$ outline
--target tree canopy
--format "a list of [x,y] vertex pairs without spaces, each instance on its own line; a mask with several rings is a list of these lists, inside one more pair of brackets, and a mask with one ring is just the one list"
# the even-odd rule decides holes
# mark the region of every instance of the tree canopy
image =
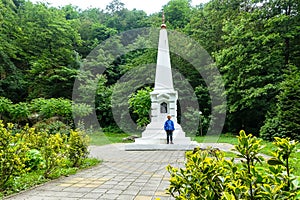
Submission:
[[[137,35],[141,32],[131,31],[147,27],[154,27],[158,31],[161,23],[162,11],[148,15],[142,10],[129,10],[121,0],[112,0],[105,9],[91,8],[84,10],[72,5],[57,8],[44,3],[35,3],[25,0],[0,0],[0,75],[1,119],[8,113],[7,106],[13,103],[23,108],[22,102],[30,102],[35,99],[43,98],[47,99],[56,98],[71,99],[75,80],[81,79],[79,84],[83,102],[88,100],[87,93],[96,96],[90,101],[95,103],[95,112],[102,127],[115,126],[111,97],[119,86],[118,83],[127,72],[135,68],[147,69],[146,65],[156,63],[157,44],[152,44],[146,36],[152,34]],[[272,0],[266,1],[256,0],[252,1],[238,0],[214,0],[193,7],[190,0],[171,0],[163,7],[168,29],[183,33],[197,42],[208,52],[221,74],[225,86],[226,106],[226,120],[223,132],[239,133],[240,128],[271,140],[275,136],[287,136],[299,139],[299,102],[300,24],[300,6],[298,0]],[[208,125],[211,119],[212,105],[208,83],[195,71],[195,67],[181,56],[171,52],[172,67],[184,76],[195,92],[199,106]],[[130,110],[134,120],[142,125],[149,120],[145,117],[149,111],[139,109],[141,105],[147,105],[147,93],[153,85],[150,81],[132,94],[130,102],[118,102]],[[83,82],[90,78],[96,85],[96,89]],[[216,85],[219,80],[210,77],[210,85]],[[80,72],[83,64],[87,65],[85,74]],[[142,96],[143,100],[140,106],[136,98]],[[103,75],[95,77],[95,73],[100,70]],[[182,43],[187,49],[192,46],[188,43]],[[182,112],[180,116],[186,116]]]

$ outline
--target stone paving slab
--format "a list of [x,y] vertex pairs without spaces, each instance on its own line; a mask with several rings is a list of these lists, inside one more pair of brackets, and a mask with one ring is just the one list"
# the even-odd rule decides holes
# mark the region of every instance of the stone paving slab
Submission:
[[85,170],[81,171],[74,175],[49,182],[45,184],[19,194],[5,198],[8,200],[91,200],[99,199],[103,200],[116,199],[124,200],[128,199],[133,200],[146,199],[153,200],[159,198],[162,200],[174,199],[164,191],[169,186],[169,174],[166,170],[166,166],[169,164],[176,167],[183,167],[184,161],[184,151],[124,151],[124,144],[113,144],[115,145],[95,146],[90,146],[91,157],[95,157],[103,160],[101,165]]

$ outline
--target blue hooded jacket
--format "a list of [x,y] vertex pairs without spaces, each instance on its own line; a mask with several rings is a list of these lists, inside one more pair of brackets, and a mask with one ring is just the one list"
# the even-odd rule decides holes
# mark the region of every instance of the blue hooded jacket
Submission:
[[173,121],[168,119],[165,123],[164,126],[164,130],[175,130],[174,126],[174,122]]

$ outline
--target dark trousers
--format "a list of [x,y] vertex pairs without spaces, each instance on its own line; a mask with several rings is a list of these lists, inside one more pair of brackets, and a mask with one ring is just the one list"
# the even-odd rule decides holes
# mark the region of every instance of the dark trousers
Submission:
[[167,136],[167,141],[168,145],[170,140],[171,144],[173,140],[173,130],[166,130]]

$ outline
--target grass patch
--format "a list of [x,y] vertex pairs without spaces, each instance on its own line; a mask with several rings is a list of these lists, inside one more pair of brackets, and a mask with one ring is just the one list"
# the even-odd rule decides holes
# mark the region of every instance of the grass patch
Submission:
[[200,136],[192,137],[193,140],[198,142],[199,143],[203,143],[205,141],[214,141],[218,143],[227,143],[235,145],[238,144],[237,136],[227,133],[229,134],[222,134],[218,136]]
[[[95,132],[97,133],[93,133],[89,134],[90,140],[90,145],[95,145],[100,146],[108,144],[117,143],[124,143],[123,138],[130,136],[130,134],[122,133],[115,133],[105,132],[107,133],[99,132]],[[128,143],[131,141],[125,141]]]

